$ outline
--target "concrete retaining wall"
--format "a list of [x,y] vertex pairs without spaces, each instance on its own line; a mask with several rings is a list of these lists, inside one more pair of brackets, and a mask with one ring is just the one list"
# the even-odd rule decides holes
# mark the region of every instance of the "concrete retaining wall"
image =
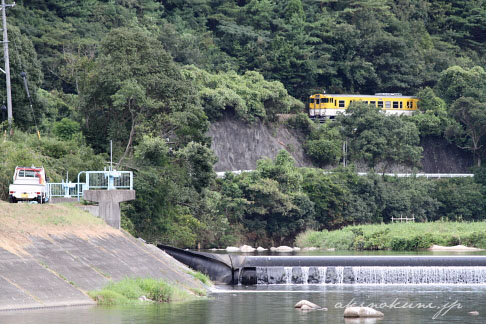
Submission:
[[31,237],[32,244],[24,250],[29,254],[17,255],[0,248],[0,310],[6,310],[75,305],[90,305],[94,303],[87,293],[88,291],[102,288],[111,280],[120,280],[126,277],[147,277],[163,279],[174,284],[190,289],[204,289],[203,285],[187,273],[188,268],[175,260],[154,246],[148,245],[121,231],[118,235],[98,233],[87,237],[69,236],[56,237],[52,236],[47,238]]

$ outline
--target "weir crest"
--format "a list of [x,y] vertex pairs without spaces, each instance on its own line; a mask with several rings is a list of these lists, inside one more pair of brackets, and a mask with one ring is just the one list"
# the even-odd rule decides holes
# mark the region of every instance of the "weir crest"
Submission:
[[284,284],[282,285],[301,284],[335,285],[350,284],[424,284],[486,284],[486,267],[482,266],[474,267],[458,267],[450,266],[446,267],[434,266],[417,266],[413,267],[401,266],[396,267],[382,266],[357,266],[349,267],[337,266],[335,267],[256,267],[255,275],[255,279],[256,284],[263,285]]

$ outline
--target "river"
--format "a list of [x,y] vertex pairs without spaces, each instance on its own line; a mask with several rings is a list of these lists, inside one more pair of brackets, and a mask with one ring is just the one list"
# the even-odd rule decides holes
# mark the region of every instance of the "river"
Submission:
[[[216,324],[245,323],[259,324],[284,323],[430,323],[484,323],[486,306],[486,286],[481,285],[345,285],[262,285],[251,287],[235,286],[218,286],[207,298],[184,303],[140,306],[94,307],[78,307],[4,312],[0,313],[0,324],[86,324],[123,324],[127,323],[154,324],[160,323],[181,324],[207,323]],[[384,321],[369,320],[365,321],[345,321],[343,317],[344,306],[351,303],[367,305],[373,303],[385,314]],[[294,304],[303,298],[329,309],[325,311],[317,311],[303,312],[293,308]],[[480,311],[480,316],[467,315],[471,311]]]

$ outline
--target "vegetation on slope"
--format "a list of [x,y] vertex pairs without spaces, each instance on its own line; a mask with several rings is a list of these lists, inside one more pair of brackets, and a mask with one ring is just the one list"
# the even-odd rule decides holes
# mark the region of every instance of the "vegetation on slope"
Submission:
[[257,245],[273,246],[293,243],[293,238],[299,233],[308,229],[319,230],[331,230],[354,224],[363,224],[390,223],[392,218],[407,217],[415,217],[417,222],[452,221],[480,221],[485,219],[485,195],[486,189],[483,176],[479,174],[474,178],[437,179],[384,177],[380,175],[371,173],[366,176],[358,176],[351,168],[336,169],[331,174],[318,169],[298,169],[289,153],[281,151],[274,161],[268,160],[259,161],[256,171],[235,176],[229,174],[218,182],[222,196],[218,206],[219,212],[227,218],[231,225],[235,239]]
[[[336,165],[342,158],[342,142],[348,143],[348,162],[364,161],[381,174],[390,163],[407,163],[415,167],[421,157],[418,136],[440,136],[473,153],[479,168],[486,146],[486,79],[484,69],[486,47],[484,27],[485,1],[357,1],[245,0],[157,1],[153,0],[109,1],[96,0],[82,1],[69,0],[29,1],[21,0],[9,10],[15,137],[0,144],[0,198],[7,198],[7,186],[15,165],[43,164],[52,180],[59,181],[68,170],[72,181],[80,170],[103,168],[110,140],[114,141],[116,168],[134,170],[137,200],[123,206],[123,223],[130,231],[150,241],[189,247],[199,243],[208,247],[248,242],[257,244],[291,242],[298,233],[307,229],[334,229],[351,224],[388,222],[392,216],[415,215],[417,220],[483,220],[485,199],[484,178],[430,181],[419,179],[394,180],[373,175],[360,178],[350,168],[331,175],[314,170],[297,170],[288,156],[282,154],[274,161],[260,161],[257,173],[216,180],[212,167],[215,160],[207,133],[209,122],[225,114],[232,114],[249,122],[256,119],[271,121],[278,114],[300,112],[290,123],[307,135],[306,151],[318,166]],[[420,112],[409,118],[385,117],[375,110],[358,106],[332,124],[314,125],[304,114],[302,102],[310,93],[325,91],[339,93],[401,92],[421,97]],[[20,76],[21,71],[26,71],[35,108],[30,109]],[[41,131],[42,141],[24,133],[33,133],[37,125]],[[3,134],[7,127],[4,121],[0,126]],[[477,175],[484,174],[484,169],[476,169]]]

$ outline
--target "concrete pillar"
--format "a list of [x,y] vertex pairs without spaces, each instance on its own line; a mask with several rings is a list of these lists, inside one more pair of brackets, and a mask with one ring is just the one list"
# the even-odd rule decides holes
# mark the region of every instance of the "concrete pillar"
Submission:
[[83,194],[83,199],[89,201],[98,202],[99,206],[99,216],[106,221],[107,224],[117,229],[120,229],[120,221],[121,217],[120,212],[120,202],[129,201],[135,199],[135,190],[86,190]]

